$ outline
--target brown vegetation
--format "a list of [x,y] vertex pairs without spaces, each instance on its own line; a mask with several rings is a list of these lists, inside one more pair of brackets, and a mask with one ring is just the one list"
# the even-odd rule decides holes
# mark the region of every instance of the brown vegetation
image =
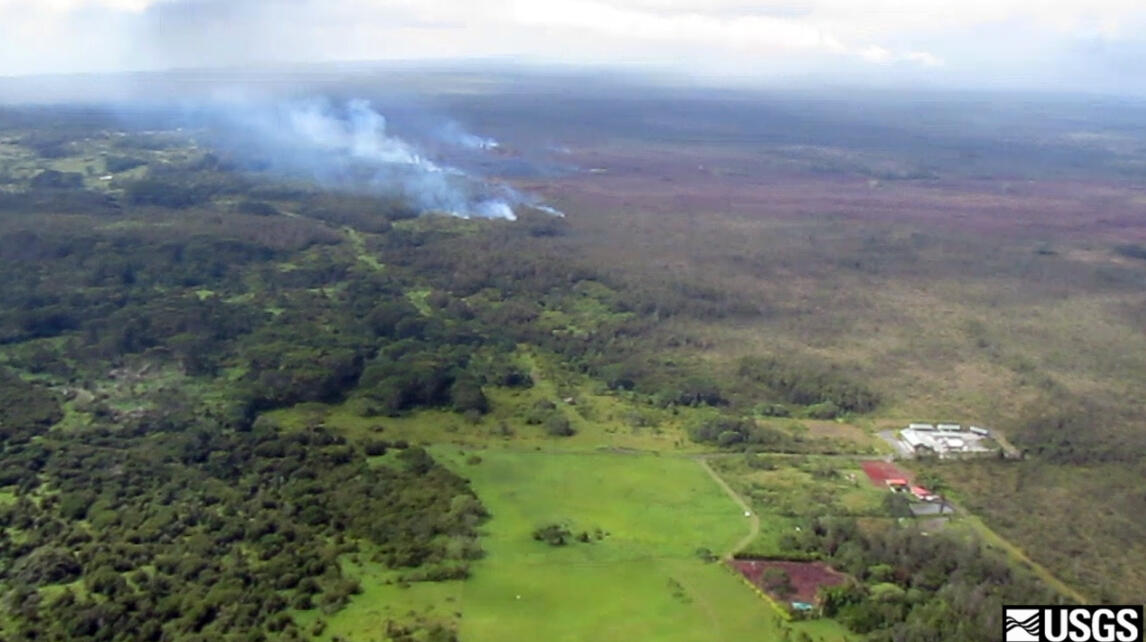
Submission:
[[[846,576],[837,572],[822,562],[807,562],[776,560],[738,559],[729,562],[733,567],[752,583],[774,597],[786,602],[797,601],[815,604],[820,588],[839,585],[846,581]],[[785,576],[788,581],[786,587],[784,582]]]

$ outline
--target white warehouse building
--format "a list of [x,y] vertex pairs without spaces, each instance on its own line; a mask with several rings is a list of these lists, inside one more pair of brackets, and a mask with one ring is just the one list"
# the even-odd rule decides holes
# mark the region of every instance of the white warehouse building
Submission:
[[911,423],[908,427],[900,431],[899,436],[906,449],[917,455],[926,455],[942,457],[952,457],[992,453],[994,449],[983,444],[983,440],[990,437],[990,431],[976,426],[965,428],[958,424],[945,423],[935,425],[927,423]]

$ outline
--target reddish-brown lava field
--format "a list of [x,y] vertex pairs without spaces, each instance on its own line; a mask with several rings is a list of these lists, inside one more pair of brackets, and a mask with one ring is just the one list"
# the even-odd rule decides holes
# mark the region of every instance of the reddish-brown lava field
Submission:
[[652,214],[717,213],[734,217],[766,217],[779,220],[829,216],[845,221],[892,224],[901,223],[926,224],[935,229],[952,229],[976,234],[1087,238],[1117,242],[1146,241],[1146,189],[1129,181],[1042,178],[1038,180],[992,178],[946,177],[904,180],[880,180],[854,172],[816,172],[746,157],[742,149],[707,150],[701,161],[671,148],[663,154],[650,149],[629,151],[579,150],[568,157],[581,171],[539,182],[525,181],[518,183],[557,202],[574,204],[575,209],[636,210]]

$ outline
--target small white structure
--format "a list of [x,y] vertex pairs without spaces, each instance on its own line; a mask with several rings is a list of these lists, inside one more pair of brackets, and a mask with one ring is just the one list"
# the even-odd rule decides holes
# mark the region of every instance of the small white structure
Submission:
[[989,437],[989,430],[977,427],[965,428],[959,424],[943,423],[935,425],[924,423],[912,423],[907,427],[899,432],[900,443],[915,454],[922,456],[937,456],[943,458],[990,454],[994,449],[983,444],[983,440]]

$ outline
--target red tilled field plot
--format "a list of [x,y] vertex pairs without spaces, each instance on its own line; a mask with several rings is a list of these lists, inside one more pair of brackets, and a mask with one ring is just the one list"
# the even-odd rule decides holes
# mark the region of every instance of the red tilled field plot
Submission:
[[[747,579],[763,591],[782,601],[796,601],[815,603],[819,588],[834,586],[845,582],[846,576],[832,569],[822,562],[802,562],[775,560],[734,559],[729,563]],[[764,574],[768,568],[778,568],[787,573],[794,592],[784,596],[776,595],[764,583]]]
[[886,481],[889,479],[900,479],[911,480],[911,475],[899,469],[891,463],[880,461],[863,461],[861,465],[865,473],[874,484],[882,488],[886,488]]

